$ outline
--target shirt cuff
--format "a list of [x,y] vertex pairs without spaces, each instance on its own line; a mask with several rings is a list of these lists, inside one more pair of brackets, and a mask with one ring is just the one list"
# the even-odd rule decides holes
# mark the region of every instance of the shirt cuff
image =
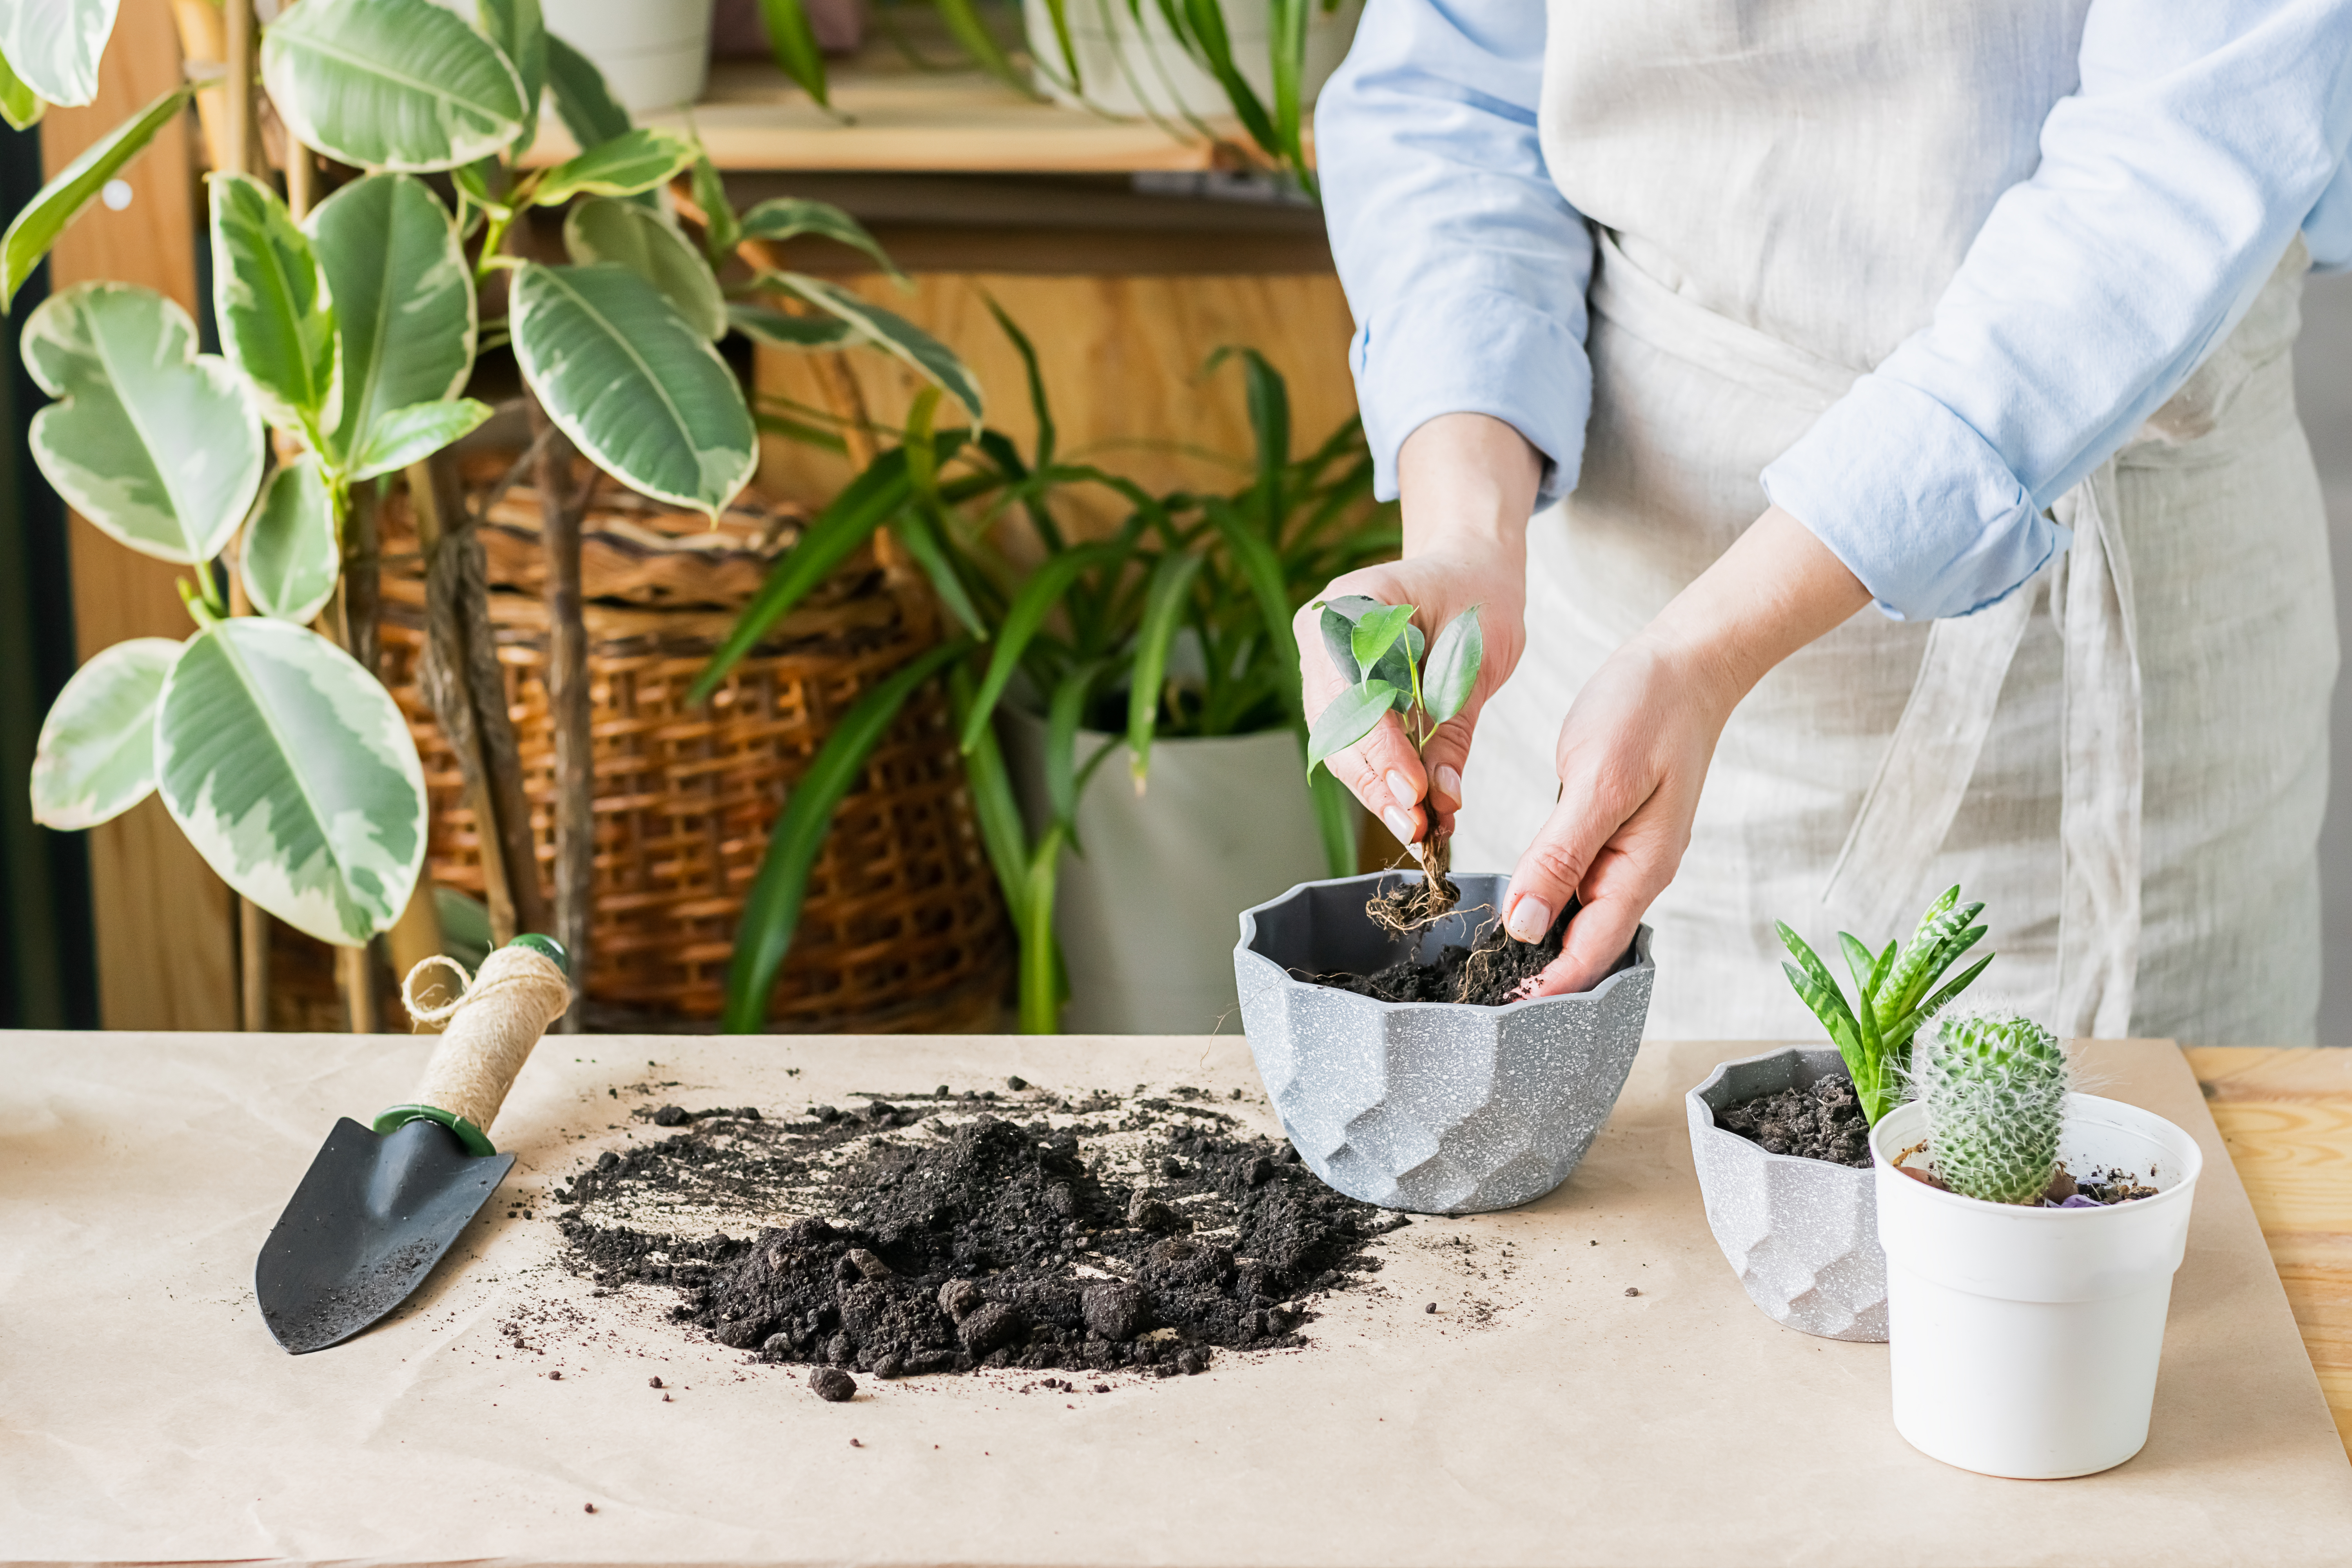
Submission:
[[1866,374],[1760,476],[1769,500],[1804,523],[1870,590],[1883,613],[1900,621],[1969,615],[2009,596],[2071,541],[2071,531],[2046,517],[1998,452],[1966,421],[1917,387],[1878,374]]
[[1486,414],[1512,425],[1545,458],[1538,505],[1546,505],[1575,488],[1591,402],[1591,374],[1583,343],[1572,326],[1499,289],[1475,288],[1445,292],[1442,305],[1390,310],[1364,322],[1349,352],[1366,436],[1374,463],[1374,496],[1384,502],[1398,497],[1397,458],[1404,440],[1423,424],[1449,412]]

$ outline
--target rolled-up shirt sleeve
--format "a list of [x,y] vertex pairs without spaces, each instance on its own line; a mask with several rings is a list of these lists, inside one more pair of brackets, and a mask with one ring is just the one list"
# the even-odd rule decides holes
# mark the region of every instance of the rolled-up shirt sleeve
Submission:
[[1370,0],[1346,62],[1320,93],[1315,120],[1318,164],[1335,260],[1358,326],[1349,354],[1381,500],[1397,496],[1397,452],[1418,426],[1448,412],[1483,413],[1511,423],[1546,458],[1542,494],[1547,501],[1575,486],[1591,400],[1591,374],[1583,345],[1593,246],[1586,225],[1549,180],[1536,131],[1546,8],[1533,0]]
[[1762,474],[1769,498],[1807,524],[1896,618],[1960,616],[2006,597],[2070,541],[2045,509],[2121,447],[2242,318],[2300,227],[2322,268],[2352,266],[2352,181],[2344,165],[2352,132],[2352,0],[2093,0],[2081,45],[2080,88],[2047,117],[2036,174],[2001,195],[1926,327],[1900,345]]

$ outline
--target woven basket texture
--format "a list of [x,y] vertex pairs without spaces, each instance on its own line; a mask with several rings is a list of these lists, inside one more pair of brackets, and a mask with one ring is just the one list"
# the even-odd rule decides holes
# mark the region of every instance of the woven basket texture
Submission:
[[[784,799],[853,702],[934,640],[937,626],[925,587],[878,567],[869,552],[850,560],[736,667],[706,708],[687,706],[684,696],[776,557],[797,539],[798,515],[748,498],[712,524],[636,497],[583,465],[583,584],[593,708],[595,854],[587,995],[592,1027],[650,1029],[706,1026],[719,1015],[737,921]],[[989,1027],[1002,1005],[1012,949],[1001,897],[979,838],[945,694],[932,682],[909,702],[841,805],[811,874],[795,940],[770,1000],[770,1026],[782,1032],[953,1031]],[[544,678],[547,639],[537,493],[526,483],[495,493],[506,459],[466,466],[470,504],[493,497],[481,523],[492,620],[522,762],[543,886],[552,867],[553,742]],[[484,895],[481,843],[455,754],[440,734],[419,684],[426,595],[405,496],[387,503],[382,519],[383,675],[415,734],[431,800],[428,864],[437,884]]]

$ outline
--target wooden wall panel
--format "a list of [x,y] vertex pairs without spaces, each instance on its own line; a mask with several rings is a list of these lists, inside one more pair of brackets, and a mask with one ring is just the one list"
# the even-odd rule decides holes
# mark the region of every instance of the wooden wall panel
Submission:
[[[236,1026],[232,896],[185,841],[156,799],[89,835],[101,1018],[108,1029],[233,1028]],[[102,278],[153,287],[194,311],[196,288],[194,251],[196,194],[188,118],[164,129],[124,176],[131,199],[120,211],[95,203],[64,233],[51,255],[51,289]],[[192,627],[173,584],[187,571],[128,551],[77,516],[71,520],[70,548],[78,651],[83,660],[120,640],[137,636],[185,637]],[[90,107],[50,110],[40,126],[45,167],[52,176],[90,144],[181,79],[181,55],[167,0],[125,0],[103,64],[100,97]]]
[[[1158,491],[1178,487],[1232,489],[1244,483],[1252,446],[1239,368],[1230,364],[1203,379],[1202,364],[1220,345],[1249,345],[1265,354],[1288,380],[1296,450],[1318,442],[1356,411],[1345,355],[1352,323],[1337,279],[1326,272],[1196,277],[940,273],[919,274],[913,294],[901,293],[877,276],[844,279],[869,298],[906,315],[955,348],[977,374],[990,400],[987,419],[1029,451],[1035,434],[1019,358],[987,310],[983,296],[992,296],[1032,339],[1037,350],[1064,456],[1087,458]],[[763,452],[761,488],[803,502],[820,501],[836,491],[851,472],[846,462],[783,437],[768,437]],[[857,353],[851,359],[874,416],[896,423],[921,383],[877,353]],[[807,357],[762,349],[755,373],[761,389],[821,406],[824,401]],[[1099,524],[1115,514],[1107,501],[1075,520]]]

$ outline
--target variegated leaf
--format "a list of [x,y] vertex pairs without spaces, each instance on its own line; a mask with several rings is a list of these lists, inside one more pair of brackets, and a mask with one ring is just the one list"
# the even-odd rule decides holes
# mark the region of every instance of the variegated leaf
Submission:
[[983,398],[978,381],[951,350],[913,323],[830,281],[796,273],[768,274],[768,279],[823,310],[850,323],[866,342],[896,357],[962,403],[975,425],[983,417]]
[[856,331],[849,322],[830,315],[792,315],[770,307],[738,302],[728,305],[729,323],[761,345],[797,352],[836,351],[856,339]]
[[573,261],[585,265],[609,261],[630,268],[659,289],[687,321],[715,341],[728,331],[728,305],[709,266],[694,248],[656,212],[640,205],[610,197],[583,202],[566,217],[564,233],[567,250]]
[[100,61],[116,20],[119,0],[9,0],[0,6],[0,54],[5,54],[17,77],[42,98],[62,106],[89,105],[98,95]]
[[415,887],[425,850],[425,803],[421,765],[401,712],[380,682],[329,640],[285,622],[260,616],[216,621],[185,643],[164,685],[156,727],[156,773],[166,807],[206,862],[236,891],[301,931],[333,944],[356,945],[395,921]]
[[325,441],[330,458],[345,467],[375,442],[378,426],[390,412],[452,397],[464,386],[473,363],[478,325],[476,292],[450,213],[423,181],[405,174],[379,174],[346,184],[312,212],[306,226],[335,306],[343,388],[341,420]]
[[368,168],[429,172],[471,163],[508,146],[521,134],[527,109],[521,80],[499,49],[457,15],[426,0],[306,0],[285,10],[266,32],[261,51],[262,73],[272,104],[301,141],[343,162]]
[[159,130],[184,111],[192,89],[184,86],[165,92],[131,118],[91,144],[38,191],[10,221],[0,243],[0,309],[10,303],[69,222],[149,145]]
[[14,130],[25,131],[39,121],[47,104],[30,86],[22,80],[8,64],[4,56],[0,56],[0,115]]
[[332,295],[308,238],[274,192],[248,175],[215,175],[209,181],[215,308],[225,352],[251,382],[265,416],[273,425],[319,442],[341,419],[339,357]]
[[177,304],[146,289],[98,281],[76,286],[44,301],[25,327],[23,354],[35,381],[60,401],[41,410],[32,422],[31,447],[40,470],[65,500],[119,542],[151,556],[184,564],[206,561],[219,552],[249,508],[262,477],[261,426],[243,378],[219,355],[197,355],[194,325]]
[[755,427],[733,373],[709,341],[650,284],[630,269],[611,264],[558,268],[526,262],[514,272],[509,311],[513,345],[524,376],[550,416],[579,449],[607,472],[641,493],[716,515],[749,481],[758,458]]
[[541,100],[548,82],[548,39],[540,0],[481,0],[478,12],[480,28],[497,46],[515,70],[521,85],[525,111],[523,130],[513,143],[512,153],[519,158],[534,140]]
[[694,144],[667,131],[642,126],[611,141],[591,148],[547,171],[530,198],[541,205],[559,205],[576,195],[619,196],[631,195],[658,186],[694,161]]
[[431,455],[470,432],[491,416],[491,407],[473,398],[457,398],[444,402],[421,404],[390,411],[376,422],[370,442],[352,461],[350,477],[354,482],[399,469]]
[[304,626],[316,617],[334,591],[340,566],[334,504],[316,454],[308,454],[272,474],[259,503],[247,525],[238,565],[247,591],[258,613]]
[[142,801],[154,789],[154,715],[167,672],[179,653],[180,645],[163,637],[132,639],[105,649],[79,669],[59,693],[41,728],[31,773],[31,799],[35,820],[48,827],[63,831],[87,829],[114,817]]

